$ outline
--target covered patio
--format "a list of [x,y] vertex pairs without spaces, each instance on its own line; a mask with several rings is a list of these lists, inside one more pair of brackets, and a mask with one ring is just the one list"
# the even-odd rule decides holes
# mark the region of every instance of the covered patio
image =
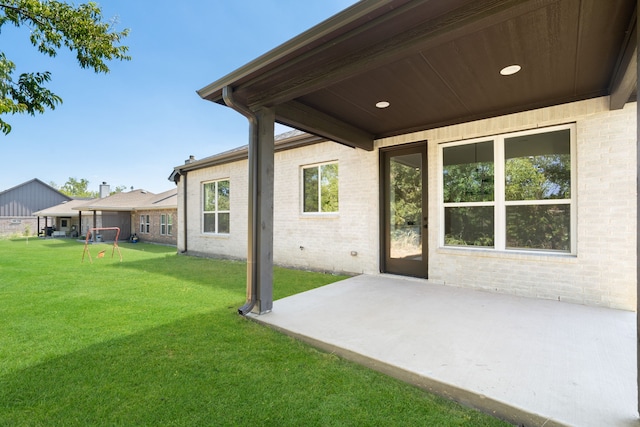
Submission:
[[[595,426],[638,425],[636,313],[440,286],[428,281],[382,275],[358,277],[276,302],[272,301],[273,273],[274,123],[280,123],[347,146],[378,153],[386,138],[397,138],[394,145],[417,141],[406,136],[415,133],[606,96],[611,114],[637,99],[637,0],[443,0],[439,1],[364,0],[198,91],[203,99],[232,108],[249,119],[248,241],[247,303],[238,310],[262,322],[312,343],[516,423],[527,425],[566,425]],[[443,232],[434,231],[443,214],[434,208],[421,225],[439,239]],[[486,134],[505,134],[503,126]],[[627,211],[639,204],[636,194]],[[387,270],[381,256],[380,271]],[[637,241],[635,229],[628,235]],[[462,134],[450,140],[469,138]],[[440,208],[445,203],[434,196]]]
[[362,275],[274,302],[273,312],[251,318],[320,348],[519,425],[534,426],[638,426],[636,378],[636,314],[631,312],[505,295],[440,285],[425,280],[387,275]]

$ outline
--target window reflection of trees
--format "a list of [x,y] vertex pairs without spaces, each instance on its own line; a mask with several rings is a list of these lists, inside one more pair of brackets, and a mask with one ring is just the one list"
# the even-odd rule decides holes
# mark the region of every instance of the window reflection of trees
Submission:
[[391,159],[390,166],[390,232],[391,246],[390,254],[391,258],[419,257],[422,253],[421,219],[422,215],[422,170],[420,153],[402,156],[396,156]]

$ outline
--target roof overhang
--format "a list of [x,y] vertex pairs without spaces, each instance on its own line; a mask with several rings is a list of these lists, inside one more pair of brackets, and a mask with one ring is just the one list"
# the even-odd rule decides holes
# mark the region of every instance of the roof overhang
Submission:
[[135,208],[128,206],[84,206],[80,207],[74,208],[74,210],[82,211],[86,211],[115,212],[130,212],[135,211]]
[[[173,171],[168,178],[171,181],[178,182],[180,176],[190,171],[212,167],[237,161],[248,159],[248,146],[246,145],[231,150],[198,160],[191,160],[182,165],[175,167]],[[285,134],[277,136],[274,145],[274,152],[277,152],[299,148],[327,141],[327,139],[306,133],[295,131],[290,133],[292,135]]]
[[[607,95],[611,95],[611,108],[621,108],[627,102],[636,98],[637,86],[636,0],[362,0],[349,8],[198,91],[202,98],[224,105],[222,89],[231,86],[236,100],[254,110],[264,107],[273,108],[278,122],[346,145],[372,150],[374,139]],[[500,75],[501,68],[515,64],[523,68],[516,75]],[[376,108],[378,101],[389,102],[389,108]]]

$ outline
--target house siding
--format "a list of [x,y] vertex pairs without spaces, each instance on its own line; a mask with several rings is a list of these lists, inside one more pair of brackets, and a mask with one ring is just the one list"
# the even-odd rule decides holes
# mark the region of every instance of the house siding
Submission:
[[[131,214],[130,227],[130,234],[128,227],[126,235],[123,239],[128,239],[132,234],[136,233],[140,241],[167,245],[176,245],[178,229],[177,226],[177,209],[156,209],[154,210],[139,210]],[[161,214],[167,215],[171,215],[173,220],[172,227],[172,232],[170,235],[166,235],[161,234]],[[149,215],[149,220],[150,226],[149,233],[140,233],[140,217],[143,215]],[[123,237],[125,234],[123,231]]]
[[[429,279],[443,284],[468,287],[529,297],[533,297],[630,310],[636,310],[636,174],[636,103],[628,103],[623,110],[609,111],[609,97],[600,98],[405,135],[380,141],[380,147],[428,139],[429,183],[429,221],[431,225],[429,239]],[[575,122],[577,135],[577,199],[577,256],[443,248],[439,248],[440,198],[438,187],[438,144],[448,142]]]
[[[0,236],[15,236],[19,235],[24,236],[28,236],[37,234],[37,218],[32,217],[17,217],[5,218],[0,218]],[[44,217],[41,220],[41,228],[44,227]],[[52,223],[50,219],[48,223]]]
[[[628,103],[623,110],[609,111],[609,97],[594,99],[377,140],[374,152],[368,152],[328,142],[275,153],[274,262],[281,265],[317,270],[374,274],[380,272],[379,187],[379,148],[428,140],[429,258],[429,279],[436,283],[518,295],[630,310],[634,310],[636,302],[636,113],[637,103]],[[440,168],[439,144],[563,124],[576,123],[577,250],[575,255],[557,255],[540,253],[440,247],[441,196],[437,181]],[[187,191],[187,254],[246,259],[247,237],[247,164],[245,160],[188,172]],[[324,216],[300,214],[300,166],[337,160],[339,167],[339,213]],[[202,201],[201,188],[203,182],[225,178],[231,179],[231,233],[224,236],[206,235],[201,232]],[[183,195],[179,194],[178,209],[183,210]],[[184,250],[184,240],[179,237],[179,249]],[[178,234],[185,234],[181,221]]]
[[[72,199],[37,179],[33,179],[10,189],[0,192],[0,235],[24,234],[28,232],[30,234],[37,234],[37,218],[33,217],[32,213],[61,203]],[[44,227],[44,218],[41,222],[41,227]]]
[[[347,147],[331,142],[325,142],[314,145],[280,152],[275,155],[274,250],[274,263],[307,269],[338,272],[365,273],[378,272],[379,245],[378,204],[378,163],[377,154]],[[301,206],[301,167],[306,165],[337,161],[339,170],[339,212],[335,214],[303,214]]]
[[90,228],[99,227],[103,227],[102,216],[103,215],[99,214],[95,215],[95,225],[94,222],[94,213],[90,211],[82,211],[82,217],[80,227],[80,234],[83,239]]
[[[183,213],[183,198],[179,197],[178,202],[179,210],[178,217],[185,217],[189,228],[187,239],[187,250],[189,254],[201,256],[213,256],[237,259],[246,259],[247,252],[248,196],[248,177],[247,161],[243,160],[232,163],[220,165],[213,168],[196,170],[188,173],[187,178],[187,195],[188,205],[186,217]],[[230,182],[230,233],[217,235],[209,233],[203,233],[203,204],[202,187],[204,183],[228,178]],[[178,250],[184,252],[184,242],[179,239],[180,243]],[[182,225],[177,234],[182,234]]]

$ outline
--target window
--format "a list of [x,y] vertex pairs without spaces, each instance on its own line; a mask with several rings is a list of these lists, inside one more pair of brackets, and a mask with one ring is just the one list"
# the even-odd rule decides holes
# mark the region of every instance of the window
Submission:
[[149,233],[150,231],[150,219],[149,215],[141,215],[140,218],[140,233]]
[[304,213],[337,213],[339,209],[338,196],[338,163],[334,162],[302,168],[302,186],[303,200],[302,207]]
[[222,180],[203,184],[203,233],[228,234],[230,231],[230,189],[229,180]]
[[494,146],[493,141],[483,141],[472,144],[459,145],[443,148],[443,191],[445,208],[444,212],[445,220],[445,245],[466,245],[494,247],[494,212],[495,206],[494,183]]
[[170,214],[161,214],[161,227],[160,234],[163,235],[171,235],[172,233],[172,215]]
[[573,152],[574,130],[573,126],[558,126],[544,131],[524,132],[467,142],[443,144],[442,148],[443,242],[444,246],[464,246],[492,248],[503,250],[533,250],[575,253],[575,225]]

